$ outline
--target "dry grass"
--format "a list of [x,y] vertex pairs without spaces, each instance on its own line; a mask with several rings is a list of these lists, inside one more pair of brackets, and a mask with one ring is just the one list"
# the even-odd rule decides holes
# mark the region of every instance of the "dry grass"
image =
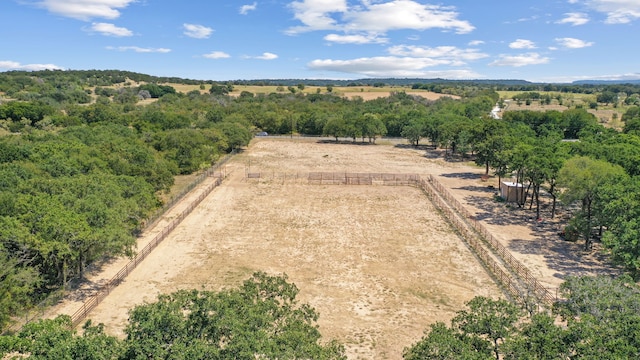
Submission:
[[121,336],[127,320],[127,310],[145,301],[153,301],[158,294],[188,288],[218,289],[237,286],[253,272],[259,270],[274,274],[285,274],[300,290],[299,301],[312,305],[320,314],[319,325],[324,339],[336,339],[345,344],[350,359],[401,359],[402,349],[419,340],[424,330],[435,321],[447,321],[475,295],[500,296],[501,292],[465,245],[419,189],[407,186],[363,186],[313,185],[264,179],[257,181],[244,179],[249,163],[253,173],[332,171],[413,173],[437,170],[438,166],[414,150],[385,145],[373,146],[264,139],[254,141],[250,148],[227,164],[230,176],[201,203],[141,265],[91,313],[92,321],[105,323],[109,333]]
[[[359,97],[366,101],[382,97],[388,97],[394,92],[404,92],[408,94],[421,96],[430,100],[435,100],[442,97],[449,97],[458,99],[458,96],[452,95],[440,94],[424,90],[415,90],[405,86],[395,86],[377,87],[367,86],[347,87],[333,86],[332,93],[337,95],[346,97],[351,99]],[[233,85],[233,91],[228,94],[231,96],[238,96],[244,91],[256,94],[263,94],[267,95],[273,93],[286,94],[290,93],[287,86],[265,85],[266,86],[252,85]],[[192,85],[169,83],[164,83],[160,85],[172,86],[177,92],[185,94],[192,91],[198,91],[202,94],[207,94],[211,85],[205,84],[205,89],[200,89],[200,85]],[[297,86],[293,86],[295,93],[313,94],[320,93],[325,94],[329,93],[326,86],[306,86],[301,91]],[[147,99],[138,102],[139,105],[146,105],[157,101],[157,99]],[[129,86],[138,86],[144,84],[128,80]],[[117,88],[124,86],[121,83],[110,87]],[[97,97],[93,94],[94,102]]]

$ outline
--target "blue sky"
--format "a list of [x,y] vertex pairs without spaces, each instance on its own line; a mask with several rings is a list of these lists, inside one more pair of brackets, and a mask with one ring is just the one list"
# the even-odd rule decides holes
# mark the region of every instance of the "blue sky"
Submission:
[[351,79],[385,77],[406,78],[487,79],[520,79],[543,82],[566,82],[584,79],[640,79],[640,51],[637,40],[640,29],[640,0],[485,0],[434,1],[412,0],[127,0],[0,0],[0,21],[3,25],[0,47],[0,71],[54,69],[118,69],[159,76],[171,76],[205,80],[269,79]]

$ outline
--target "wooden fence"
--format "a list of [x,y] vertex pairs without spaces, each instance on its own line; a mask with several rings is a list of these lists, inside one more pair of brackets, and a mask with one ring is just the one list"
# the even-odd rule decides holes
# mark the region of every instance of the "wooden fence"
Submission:
[[245,178],[259,180],[284,182],[291,181],[317,185],[384,185],[399,186],[408,185],[417,186],[423,190],[443,213],[494,276],[512,298],[528,303],[535,299],[544,305],[549,306],[557,300],[556,296],[539,282],[533,275],[530,270],[521,263],[492,235],[481,222],[477,221],[471,213],[433,176],[429,175],[426,180],[415,174],[327,172],[294,173],[247,173]]
[[265,172],[255,173],[250,173],[245,174],[247,179],[281,182],[302,182],[314,185],[386,185],[390,186],[413,185],[421,178],[416,174],[375,173],[326,172],[296,173],[273,173]]
[[[482,223],[474,219],[473,215],[442,185],[433,176],[429,176],[428,183],[423,180],[419,182],[421,188],[426,191],[447,217],[460,231],[464,238],[509,293],[514,297],[528,303],[533,298],[537,299],[546,306],[550,306],[557,300],[556,296],[539,282],[533,275],[530,270],[515,258],[486,228]],[[480,238],[485,241],[508,268],[517,275],[518,279],[514,278],[510,273],[506,272],[502,268],[480,242]],[[527,289],[522,289],[518,286],[521,281]],[[461,217],[456,216],[456,211]],[[471,232],[470,228],[477,233]]]
[[[310,184],[365,185],[417,186],[424,191],[460,233],[465,240],[504,288],[512,297],[528,302],[534,297],[549,307],[557,298],[535,278],[527,268],[516,259],[511,254],[480,222],[476,221],[470,212],[456,199],[432,175],[426,180],[415,174],[369,173],[334,173],[315,172],[306,174],[247,173],[246,179],[304,180]],[[223,177],[217,177],[215,182],[207,187],[194,202],[158,234],[140,251],[112,278],[84,303],[71,317],[74,326],[79,325],[96,306],[119,284],[176,228],[211,191],[221,183]],[[509,271],[504,271],[503,267],[483,245],[483,239],[509,268],[518,278],[514,277]],[[205,176],[213,176],[213,171]],[[524,283],[526,290],[519,285]]]
[[158,212],[148,219],[147,224],[147,228],[154,223],[169,209],[204,180],[209,177],[214,177],[216,180],[205,188],[203,192],[184,210],[175,218],[142,249],[113,277],[95,293],[86,300],[83,304],[75,313],[71,315],[72,322],[74,327],[81,323],[93,309],[99,305],[113,289],[117,286],[159,245],[202,201],[206,197],[210,194],[213,189],[220,185],[225,175],[222,167],[232,155],[231,153],[223,158],[215,165],[200,175],[184,190],[169,202]]

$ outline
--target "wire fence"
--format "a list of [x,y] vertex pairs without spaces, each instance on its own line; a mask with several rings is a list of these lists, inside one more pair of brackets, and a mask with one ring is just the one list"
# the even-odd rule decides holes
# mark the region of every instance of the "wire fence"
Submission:
[[315,185],[386,185],[390,186],[413,185],[421,178],[418,174],[374,173],[327,172],[293,173],[267,172],[247,172],[245,178],[264,181],[287,182],[300,182]]
[[514,257],[487,229],[481,222],[477,221],[468,209],[464,206],[433,176],[429,175],[426,181],[420,176],[416,174],[390,173],[313,172],[306,173],[255,172],[246,174],[246,178],[260,181],[279,182],[294,182],[318,185],[380,185],[401,186],[410,185],[420,187],[434,202],[494,276],[512,298],[528,303],[533,299],[537,299],[547,307],[557,301],[557,297],[534,277],[530,270]]
[[[527,268],[516,259],[511,254],[481,223],[473,219],[472,214],[439,183],[431,174],[426,181],[416,174],[371,173],[336,173],[314,172],[309,174],[291,173],[246,173],[248,179],[274,179],[295,181],[304,180],[311,184],[370,185],[378,184],[382,185],[401,186],[414,185],[423,190],[452,223],[508,293],[515,298],[529,302],[532,295],[548,306],[558,299],[535,278]],[[207,177],[215,175],[216,181],[211,184],[184,210],[175,218],[141,250],[114,276],[94,294],[86,300],[80,308],[71,316],[73,326],[79,325],[95,307],[109,295],[111,291],[123,281],[202,201],[214,189],[221,184],[223,174],[218,170],[230,157],[226,157],[196,180],[194,185],[182,194],[181,198]],[[505,264],[518,276],[519,280],[501,266],[484,246],[480,237],[486,241]],[[526,286],[526,291],[519,285],[522,281]]]
[[141,226],[140,231],[141,232],[153,226],[163,215],[186,195],[207,178],[212,176],[215,177],[225,177],[224,165],[228,162],[230,158],[238,152],[234,149],[232,152],[219,159],[214,165],[195,178],[189,185],[180,192],[174,196],[159,209],[146,219],[145,224]]
[[[490,269],[511,295],[525,302],[529,302],[532,296],[547,306],[551,306],[558,298],[548,289],[540,283],[530,270],[514,257],[486,228],[481,222],[477,221],[467,208],[462,205],[434,176],[430,175],[428,179],[428,184],[424,181],[420,181],[420,187],[427,192],[431,192],[432,197],[436,202],[440,202],[439,207],[462,233],[469,244]],[[476,234],[480,236],[491,248],[494,252],[509,268],[520,279],[515,279],[508,273],[504,271],[484,247]],[[519,289],[518,285],[519,281],[525,285],[527,289]],[[429,185],[436,191],[439,197],[435,196]],[[463,218],[456,217],[454,211],[460,214]],[[477,233],[472,232],[469,227]]]
[[72,323],[74,327],[81,323],[94,308],[98,306],[111,291],[116,287],[145,259],[201,202],[206,197],[211,193],[211,191],[221,184],[222,178],[218,176],[213,184],[208,185],[200,195],[184,210],[175,218],[142,249],[115,275],[95,293],[85,301],[81,307],[71,316]]
[[160,209],[147,219],[144,229],[150,228],[170,209],[196,187],[209,177],[214,177],[216,180],[205,188],[201,194],[184,210],[175,218],[126,264],[123,268],[95,293],[87,299],[79,309],[71,315],[72,323],[74,327],[81,323],[93,309],[99,305],[114,288],[118,285],[167,237],[195,208],[214,189],[221,184],[222,179],[226,176],[223,166],[237,152],[233,152],[224,156],[214,165],[202,173],[188,186],[179,193],[173,197]]

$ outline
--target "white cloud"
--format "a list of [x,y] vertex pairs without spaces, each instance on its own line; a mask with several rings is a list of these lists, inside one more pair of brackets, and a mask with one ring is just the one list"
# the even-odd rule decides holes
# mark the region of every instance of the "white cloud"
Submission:
[[249,59],[270,60],[273,60],[278,58],[278,55],[272,53],[266,52],[265,51],[262,55],[256,56],[244,56],[244,58]]
[[193,38],[200,39],[204,39],[209,38],[214,29],[201,25],[184,23],[183,25],[184,31],[184,35]]
[[388,42],[388,38],[379,37],[373,34],[363,35],[349,35],[329,34],[324,37],[324,40],[331,42],[343,44],[364,44],[377,43],[382,44]]
[[92,32],[96,32],[106,36],[125,37],[131,36],[134,34],[129,29],[122,27],[118,27],[113,24],[109,23],[93,23],[90,29]]
[[569,13],[563,14],[566,16],[562,19],[557,21],[558,24],[570,24],[574,26],[584,25],[585,24],[589,22],[590,20],[587,14],[583,13],[577,13],[571,12],[573,13]]
[[465,66],[468,62],[478,60],[490,56],[475,49],[461,49],[454,46],[446,46],[432,47],[409,45],[398,45],[387,48],[389,56],[367,57],[343,60],[329,59],[316,59],[307,64],[308,68],[312,70],[339,72],[357,74],[361,76],[378,77],[439,77],[453,79],[466,79],[483,77],[468,69],[460,68],[456,69],[448,68],[434,70],[428,69],[435,67],[458,67]]
[[468,61],[473,61],[490,56],[475,49],[462,49],[452,46],[442,46],[433,48],[416,46],[399,45],[389,48],[388,51],[391,55],[398,56],[408,56],[418,58],[436,58],[449,61],[448,65],[459,66],[464,64]]
[[587,0],[586,3],[589,7],[599,12],[605,13],[607,16],[605,23],[612,24],[621,24],[628,23],[640,18],[640,1],[634,0]]
[[423,58],[388,56],[386,57],[380,57],[362,58],[347,60],[340,60],[322,59],[314,60],[307,64],[308,68],[312,70],[319,70],[357,74],[369,77],[439,77],[453,79],[463,79],[478,78],[482,76],[470,70],[464,69],[432,70],[427,70],[425,68],[446,64],[448,60],[438,60]]
[[481,45],[485,43],[485,41],[479,40],[473,40],[468,43],[469,46],[476,46]]
[[13,70],[25,70],[29,71],[50,70],[62,70],[62,68],[56,65],[52,64],[22,64],[18,62],[12,61],[4,61],[0,60],[0,69]]
[[580,48],[589,47],[593,45],[595,43],[591,42],[586,42],[586,41],[574,38],[570,38],[566,37],[568,38],[556,38],[555,41],[560,45],[563,47],[567,48],[576,49]]
[[517,39],[517,40],[509,44],[509,47],[513,49],[534,49],[536,48],[535,43],[529,40],[523,39]]
[[293,10],[295,18],[304,25],[288,29],[288,34],[295,34],[308,31],[325,30],[344,31],[350,33],[358,32],[383,34],[388,31],[405,29],[422,30],[437,28],[454,31],[460,34],[469,33],[475,29],[469,22],[458,19],[458,13],[454,11],[452,7],[424,4],[411,0],[371,1],[362,1],[361,5],[355,6],[349,6],[346,0],[303,0],[292,2],[289,6]]
[[433,28],[440,28],[454,31],[460,34],[468,33],[474,30],[474,27],[466,21],[458,20],[458,13],[452,10],[448,7],[422,4],[411,0],[396,0],[383,3],[369,5],[365,11],[352,11],[344,15],[349,21],[347,29],[386,32],[384,31],[404,29],[425,30]]
[[171,49],[163,48],[144,48],[136,46],[122,46],[116,47],[108,46],[107,49],[110,50],[114,50],[123,52],[126,51],[133,51],[139,53],[167,53],[171,52]]
[[330,13],[344,13],[348,10],[346,0],[304,0],[302,1],[295,1],[289,4],[294,13],[294,18],[302,22],[304,26],[289,28],[288,33],[293,34],[301,32],[317,30],[334,30],[339,28],[334,19],[330,17]]
[[505,66],[520,67],[530,65],[547,64],[550,60],[550,58],[544,57],[537,53],[524,53],[526,54],[514,55],[500,55],[498,59],[489,64],[491,66]]
[[120,13],[119,9],[125,8],[137,0],[43,0],[36,3],[39,7],[44,8],[53,13],[63,16],[77,19],[87,21],[93,18],[99,18],[114,19],[119,17]]
[[256,10],[257,6],[257,2],[252,3],[254,4],[248,5],[244,5],[240,7],[239,13],[243,15],[246,15],[249,11],[253,11]]
[[220,51],[213,51],[213,52],[203,55],[203,57],[210,59],[218,59],[228,58],[232,57],[228,54],[224,52]]

